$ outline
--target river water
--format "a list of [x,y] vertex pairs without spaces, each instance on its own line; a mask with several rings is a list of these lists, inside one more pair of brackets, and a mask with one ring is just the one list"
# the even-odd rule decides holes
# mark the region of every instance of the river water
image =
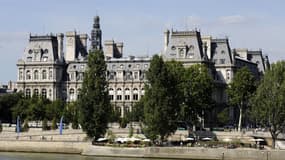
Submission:
[[28,153],[10,152],[0,152],[0,160],[126,160],[124,159],[131,160],[146,160],[148,159],[138,158],[129,158],[105,157],[84,156],[73,154],[58,154],[40,153]]
[[0,152],[0,160],[150,160],[152,159],[142,158],[126,158],[108,157],[100,157],[88,156],[84,156],[73,154],[58,154],[40,153],[28,153],[10,152]]

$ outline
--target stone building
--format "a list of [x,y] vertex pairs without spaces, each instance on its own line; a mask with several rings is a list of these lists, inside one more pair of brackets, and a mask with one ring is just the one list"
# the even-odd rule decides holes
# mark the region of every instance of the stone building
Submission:
[[[26,96],[41,95],[52,100],[60,98],[68,102],[75,101],[78,97],[83,80],[87,62],[88,50],[87,46],[88,40],[88,34],[77,34],[75,30],[66,34],[48,35],[41,36],[35,35],[30,35],[29,39],[29,43],[24,52],[23,56],[17,63],[18,70],[17,87],[17,91],[23,91]],[[215,88],[213,92],[213,98],[218,102],[223,103],[227,102],[227,97],[225,93],[225,89],[227,85],[233,78],[237,69],[243,66],[248,66],[251,71],[257,78],[261,76],[265,70],[269,67],[269,62],[268,57],[263,55],[261,50],[255,51],[250,51],[246,49],[231,49],[228,38],[219,39],[215,39],[210,36],[201,36],[200,32],[196,31],[173,31],[166,30],[164,33],[164,48],[161,54],[165,61],[174,60],[182,62],[186,68],[194,64],[205,64],[209,69],[209,74],[213,77],[215,84]],[[116,109],[120,111],[122,116],[127,112],[131,111],[132,107],[144,94],[144,85],[147,81],[145,74],[149,67],[150,63],[151,57],[135,57],[131,56],[127,57],[123,57],[123,43],[112,40],[108,40],[104,42],[104,48],[102,45],[102,32],[100,28],[100,20],[97,15],[94,19],[93,28],[91,32],[91,40],[90,49],[104,49],[105,58],[107,66],[107,71],[106,75],[109,83],[109,93],[111,101]]]

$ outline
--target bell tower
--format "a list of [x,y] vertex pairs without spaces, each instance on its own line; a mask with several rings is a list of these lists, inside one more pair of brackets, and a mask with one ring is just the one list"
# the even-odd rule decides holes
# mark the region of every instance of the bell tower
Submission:
[[97,17],[94,17],[93,30],[92,28],[91,35],[91,50],[101,50],[102,48],[102,32],[100,28],[100,20],[99,16],[95,16]]

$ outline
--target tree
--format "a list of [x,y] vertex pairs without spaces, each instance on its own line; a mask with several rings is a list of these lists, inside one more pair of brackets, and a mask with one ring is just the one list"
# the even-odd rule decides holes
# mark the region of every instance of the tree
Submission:
[[106,80],[106,65],[103,52],[100,50],[95,50],[89,52],[88,59],[88,64],[87,62],[88,67],[85,73],[85,76],[83,82],[82,89],[80,93],[80,96],[78,100],[78,107],[80,111],[80,122],[83,129],[87,134],[91,138],[95,138],[95,140],[99,138],[105,134],[109,120],[109,116],[111,112],[111,107],[110,100],[108,94],[108,84]]
[[247,108],[248,106],[248,101],[254,92],[256,87],[255,86],[255,80],[253,76],[247,67],[243,67],[237,71],[232,81],[229,85],[229,88],[227,88],[227,92],[229,97],[229,100],[230,104],[239,109],[239,114],[238,131],[241,131],[243,114]]
[[5,94],[1,96],[0,97],[0,120],[2,120],[2,122],[11,123],[13,119],[12,111],[13,109],[17,104],[22,99],[23,95],[22,93],[13,93],[11,94]]
[[161,142],[169,135],[175,131],[176,129],[175,121],[177,120],[179,105],[179,103],[176,98],[176,93],[179,93],[176,83],[176,77],[172,76],[174,75],[169,67],[167,67],[162,58],[157,55],[155,55],[151,61],[149,70],[146,75],[148,80],[148,85],[147,83],[145,87],[144,106],[144,124],[146,125],[145,132],[150,139],[155,140],[159,134]]
[[252,97],[251,101],[252,107],[252,114],[257,121],[257,123],[265,127],[269,127],[270,132],[273,140],[272,147],[275,148],[275,142],[279,134],[285,130],[285,123],[284,119],[285,115],[285,61],[281,61],[272,65],[270,69],[266,70],[265,74],[258,87],[256,91],[256,94]]
[[199,117],[204,119],[204,114],[205,110],[209,110],[213,103],[212,97],[213,81],[212,77],[209,74],[209,72],[205,65],[194,65],[187,68],[186,67],[183,77],[183,103],[181,106],[181,112],[180,114],[181,120],[185,121],[189,124],[193,123],[193,125],[197,124],[198,120]]

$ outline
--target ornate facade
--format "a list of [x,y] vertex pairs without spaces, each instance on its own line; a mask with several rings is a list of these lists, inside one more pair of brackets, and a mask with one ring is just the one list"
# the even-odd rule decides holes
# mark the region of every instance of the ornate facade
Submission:
[[[68,102],[75,101],[78,97],[83,80],[86,67],[88,54],[87,50],[88,34],[78,34],[74,31],[63,34],[39,36],[35,35],[29,37],[29,43],[24,52],[23,57],[17,62],[18,71],[17,90],[24,92],[26,96],[41,95],[52,100],[60,98]],[[216,86],[212,97],[218,102],[222,103],[227,101],[227,97],[225,93],[226,86],[232,79],[237,68],[247,66],[258,79],[269,66],[268,57],[263,55],[261,50],[257,51],[249,51],[246,49],[231,49],[227,38],[223,39],[215,39],[210,36],[201,36],[199,31],[171,31],[167,30],[164,34],[164,39],[165,45],[161,54],[166,61],[173,59],[182,62],[185,67],[195,64],[205,64],[209,69],[209,73],[215,81]],[[145,74],[149,67],[150,63],[151,57],[123,57],[123,43],[110,40],[104,42],[104,52],[107,65],[107,77],[109,84],[109,92],[110,98],[116,109],[120,110],[122,116],[127,112],[131,110],[132,106],[144,95],[144,84],[147,82]],[[90,49],[102,49],[102,32],[100,28],[100,20],[97,15],[94,19],[93,28],[91,32],[91,42]],[[66,40],[64,48],[64,36]]]

